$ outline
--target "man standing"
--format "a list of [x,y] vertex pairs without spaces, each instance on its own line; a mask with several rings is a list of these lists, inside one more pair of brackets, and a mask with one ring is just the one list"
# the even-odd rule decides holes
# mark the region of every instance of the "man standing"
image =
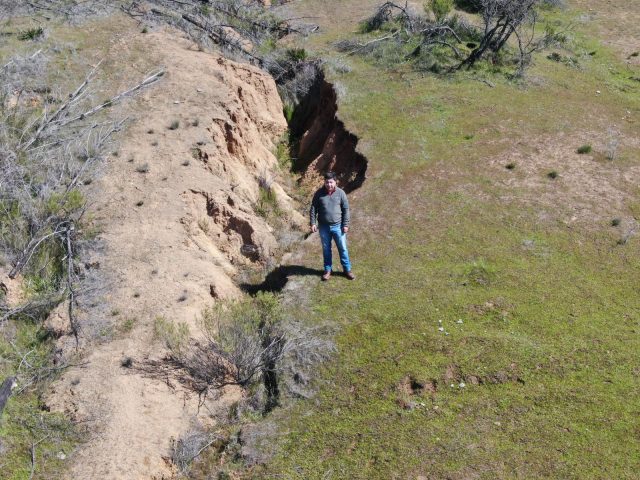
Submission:
[[337,187],[336,176],[334,172],[327,172],[324,176],[324,186],[317,190],[312,199],[310,210],[310,226],[312,232],[319,231],[323,252],[324,268],[323,281],[329,280],[332,272],[332,255],[331,240],[335,241],[346,277],[351,280],[356,279],[352,272],[346,242],[346,235],[349,229],[350,214],[348,200],[345,192]]

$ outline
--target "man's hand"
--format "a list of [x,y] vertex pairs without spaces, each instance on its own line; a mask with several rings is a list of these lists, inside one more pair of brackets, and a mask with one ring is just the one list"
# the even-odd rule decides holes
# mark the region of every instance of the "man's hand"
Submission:
[[342,228],[343,232],[343,233],[347,233],[349,231],[349,227],[347,226],[345,226]]
[[314,223],[314,225],[311,225],[310,228],[312,233],[315,233],[317,231],[317,227]]

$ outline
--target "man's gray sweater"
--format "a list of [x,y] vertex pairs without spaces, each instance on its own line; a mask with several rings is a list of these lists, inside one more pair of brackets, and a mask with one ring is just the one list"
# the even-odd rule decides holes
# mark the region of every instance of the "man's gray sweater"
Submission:
[[324,186],[314,194],[311,204],[310,211],[310,225],[315,225],[316,221],[321,224],[327,224],[332,225],[339,224],[343,227],[349,226],[350,218],[349,204],[346,193],[341,189],[337,187],[333,193],[329,194]]

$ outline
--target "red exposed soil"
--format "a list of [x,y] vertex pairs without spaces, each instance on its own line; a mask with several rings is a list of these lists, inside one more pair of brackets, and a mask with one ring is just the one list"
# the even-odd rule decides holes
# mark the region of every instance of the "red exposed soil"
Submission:
[[356,136],[345,129],[344,123],[337,118],[337,95],[332,85],[325,80],[323,74],[319,72],[315,83],[306,97],[297,108],[290,125],[293,137],[300,140],[294,152],[294,158],[296,158],[295,169],[300,172],[304,172],[304,181],[316,181],[319,176],[327,171],[333,171],[337,174],[339,184],[346,192],[350,192],[362,185],[365,179],[368,161],[363,155],[356,151],[358,140]]

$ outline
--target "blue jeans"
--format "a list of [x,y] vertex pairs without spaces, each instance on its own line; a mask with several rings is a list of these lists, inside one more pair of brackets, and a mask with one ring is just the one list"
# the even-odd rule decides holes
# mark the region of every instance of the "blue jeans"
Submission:
[[348,253],[346,239],[346,233],[343,233],[341,224],[330,225],[328,224],[319,224],[318,227],[322,245],[323,253],[324,268],[325,272],[332,270],[332,249],[331,240],[334,240],[338,249],[341,263],[345,272],[351,271],[351,266]]

